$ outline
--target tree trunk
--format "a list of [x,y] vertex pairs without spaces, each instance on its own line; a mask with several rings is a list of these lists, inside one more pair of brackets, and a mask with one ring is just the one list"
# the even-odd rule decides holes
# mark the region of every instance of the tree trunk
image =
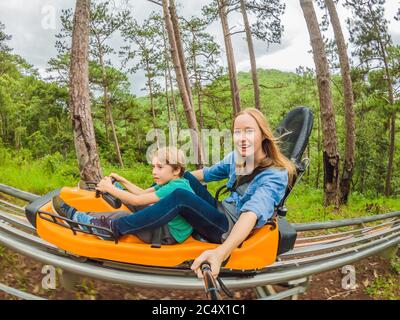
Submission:
[[[387,170],[385,185],[385,195],[390,196],[392,192],[391,187],[391,183],[393,171],[393,164],[395,148],[395,128],[396,112],[392,111],[389,116],[390,131],[389,134],[390,138],[389,139],[390,142],[389,147],[389,152]],[[384,60],[385,72],[386,79],[388,91],[389,102],[392,107],[395,103],[393,88],[393,83],[389,68],[389,62],[388,64],[386,49],[381,39],[380,39],[379,43],[381,48],[383,60]]]
[[257,70],[256,61],[253,42],[251,30],[248,18],[246,9],[245,0],[240,0],[241,10],[243,18],[247,41],[250,60],[252,77],[254,93],[255,107],[259,110],[261,109],[260,94],[260,90],[258,77]]
[[0,113],[0,128],[3,142],[6,143],[7,143],[7,125],[6,114],[1,112]]
[[[202,108],[202,88],[201,84],[200,77],[197,67],[196,51],[193,45],[192,48],[192,61],[194,73],[195,82],[195,86],[197,94],[198,113],[200,129],[201,131],[204,127],[204,120]],[[192,29],[193,43],[196,43],[197,41],[196,37]]]
[[221,21],[223,31],[225,47],[226,51],[228,67],[229,76],[231,92],[233,110],[234,114],[239,113],[241,109],[240,104],[240,95],[237,81],[236,68],[234,54],[232,45],[231,36],[228,23],[227,16],[226,0],[218,0],[218,10]]
[[180,120],[178,112],[177,104],[176,102],[174,90],[172,76],[170,65],[168,63],[168,76],[170,87],[172,104],[175,116],[175,119],[177,123],[178,133],[179,133],[180,124]]
[[164,72],[165,94],[165,98],[167,107],[168,119],[168,126],[171,121],[172,121],[171,116],[171,109],[169,97],[169,92],[168,94],[169,89],[168,80],[168,76],[167,72],[168,67],[167,65],[169,64],[168,59],[169,59],[167,50],[166,41],[165,28],[163,28],[163,37],[164,51],[163,51],[165,67]]
[[108,103],[107,109],[110,122],[112,130],[114,143],[117,156],[119,163],[121,168],[124,168],[123,162],[121,154],[120,149],[118,138],[116,131],[116,128],[113,119],[112,110],[110,104]]
[[321,124],[320,115],[319,113],[317,118],[318,120],[317,125],[318,123],[317,132],[317,152],[318,156],[317,161],[317,165],[316,182],[316,186],[317,190],[319,187],[320,175],[321,171],[321,167],[319,159],[319,157],[321,150]]
[[200,130],[204,129],[204,118],[202,104],[202,98],[203,100],[202,93],[202,87],[201,83],[198,83],[197,93],[198,99],[198,106],[199,118]]
[[396,113],[394,110],[391,114],[390,121],[390,136],[389,155],[386,178],[385,187],[385,195],[389,197],[392,193],[391,187],[391,183],[393,171],[393,164],[395,149],[395,135],[396,131],[395,130]]
[[174,91],[172,77],[170,63],[170,58],[168,52],[167,37],[165,28],[164,27],[163,33],[164,53],[166,67],[167,73],[166,78],[167,76],[166,83],[166,93],[168,96],[168,82],[171,92],[171,100],[175,117],[175,121],[177,122],[178,135],[179,133],[179,116],[178,114],[176,101]]
[[154,103],[153,90],[151,80],[151,75],[150,77],[151,72],[150,68],[149,63],[150,62],[146,61],[147,83],[149,91],[150,103],[152,116],[152,120],[153,128],[156,129],[156,119]]
[[[147,81],[149,90],[150,104],[151,108],[152,118],[153,129],[156,130],[156,116],[155,111],[154,100],[153,89],[151,79],[151,72],[149,62],[147,59],[146,63]],[[157,147],[160,147],[159,143],[160,141],[158,133],[158,131],[156,131]]]
[[324,151],[323,153],[324,173],[324,206],[332,205],[339,207],[339,156],[337,148],[337,137],[335,119],[331,89],[330,72],[323,41],[312,0],[300,0],[300,2],[307,25],[311,41],[316,70],[320,104]]
[[[389,119],[388,120],[390,129],[389,130],[389,142],[390,140],[387,171],[385,185],[385,195],[390,196],[392,192],[391,187],[391,183],[393,171],[393,164],[395,149],[395,129],[396,111],[392,111],[389,115]],[[375,21],[374,23],[374,27],[376,30],[378,37],[378,41],[382,56],[384,64],[385,74],[388,91],[389,102],[392,107],[395,104],[392,75],[391,77],[389,66],[386,47],[382,39],[382,36],[379,30],[379,27]],[[368,3],[368,5],[370,12],[374,12],[373,11],[371,3]]]
[[102,173],[96,143],[92,118],[91,113],[89,87],[89,72],[88,61],[89,41],[90,19],[90,0],[77,0],[73,24],[70,73],[70,106],[74,135],[75,146],[81,178],[86,181],[99,181],[102,177]]
[[173,62],[176,75],[176,78],[182,101],[185,113],[190,131],[195,154],[195,162],[199,168],[202,166],[204,157],[202,153],[202,148],[200,144],[200,137],[197,124],[197,121],[193,106],[186,87],[185,82],[184,76],[182,70],[182,65],[179,56],[175,35],[174,29],[168,5],[168,0],[163,0],[162,2],[163,6],[164,18],[166,26],[168,38],[169,39],[171,54]]
[[169,124],[172,121],[171,116],[171,110],[169,98],[168,89],[168,81],[167,70],[164,70],[164,74],[165,88],[165,101],[167,106],[168,122]]
[[[204,117],[202,107],[202,87],[200,79],[200,76],[197,69],[197,62],[195,53],[193,51],[193,64],[195,77],[195,81],[196,85],[195,85],[197,93],[198,113],[199,123],[200,129],[199,127],[199,132],[201,133],[204,128]],[[202,147],[204,147],[204,143],[202,135],[200,134],[200,138],[199,138],[201,146]],[[205,154],[205,150],[203,148],[202,153]],[[194,37],[194,38],[196,42],[196,38]]]
[[125,144],[128,144],[129,143],[128,134],[128,116],[126,112],[127,112],[125,109],[123,115],[124,119],[123,117],[124,123],[124,128],[125,134],[124,136]]
[[108,115],[107,108],[104,108],[104,117],[105,131],[105,135],[106,141],[108,144],[109,140],[109,132],[108,127],[109,123],[109,119]]
[[102,78],[103,94],[104,114],[105,136],[105,138],[108,145],[110,139],[109,136],[109,128],[110,122],[108,108],[108,95],[106,86],[107,86],[106,80],[106,76],[103,59],[103,52],[100,37],[96,34],[93,35],[95,36],[97,43],[97,49],[99,53],[99,63],[101,67],[102,71]]
[[103,59],[103,51],[100,46],[100,43],[99,45],[99,59],[100,65],[102,69],[102,75],[103,97],[104,105],[106,112],[106,132],[107,140],[108,142],[108,137],[107,122],[109,121],[112,131],[115,149],[117,157],[119,163],[121,168],[125,168],[124,167],[121,155],[119,143],[114,122],[110,103],[109,104],[108,89],[108,82],[107,78],[106,71]]
[[170,5],[169,6],[169,7],[174,34],[176,42],[178,56],[180,61],[181,65],[182,74],[184,79],[186,89],[192,106],[194,105],[193,102],[191,87],[185,58],[184,53],[180,31],[179,22],[176,10],[175,1],[173,0],[169,0]]
[[348,201],[348,197],[350,193],[351,181],[355,163],[355,123],[354,100],[348,53],[347,55],[347,45],[346,45],[336,7],[333,0],[325,0],[325,3],[328,9],[334,33],[339,55],[344,91],[345,127],[346,127],[345,142],[345,156],[343,169],[340,184],[340,203],[345,205]]

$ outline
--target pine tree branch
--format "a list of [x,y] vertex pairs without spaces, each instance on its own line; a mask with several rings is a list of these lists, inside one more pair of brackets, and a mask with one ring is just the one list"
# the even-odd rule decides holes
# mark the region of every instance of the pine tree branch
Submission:
[[154,0],[146,0],[152,3],[157,5],[162,6],[162,3]]

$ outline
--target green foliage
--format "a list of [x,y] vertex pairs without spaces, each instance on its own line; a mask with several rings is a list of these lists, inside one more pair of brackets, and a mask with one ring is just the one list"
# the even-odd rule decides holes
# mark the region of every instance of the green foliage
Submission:
[[352,17],[347,19],[347,23],[350,33],[350,41],[355,47],[353,55],[357,56],[360,61],[368,67],[374,67],[374,63],[381,66],[384,62],[383,55],[386,54],[382,51],[388,46],[391,45],[392,41],[388,31],[388,27],[389,21],[385,19],[385,11],[384,6],[385,0],[368,0],[366,4],[365,1],[351,0],[346,0],[344,3],[345,7],[352,11]]
[[97,295],[98,293],[95,287],[93,280],[87,279],[83,279],[81,283],[82,284],[77,285],[77,286],[79,290],[75,294],[77,299],[80,300],[95,300],[97,299]]
[[[14,153],[5,149],[0,149],[0,169],[2,173],[0,177],[0,183],[9,185],[38,194],[44,194],[52,190],[65,186],[75,186],[80,181],[76,160],[65,159],[59,152],[33,161],[28,149],[18,153]],[[289,221],[296,222],[324,221],[342,218],[351,218],[372,215],[399,210],[400,206],[398,199],[378,197],[368,197],[357,192],[352,194],[348,205],[342,206],[340,210],[335,210],[331,207],[324,208],[322,204],[323,194],[322,189],[316,189],[300,183],[294,190],[287,203],[289,211],[288,216]],[[115,172],[125,177],[142,188],[146,188],[152,184],[151,166],[146,163],[137,163],[131,162],[128,167],[121,169],[103,159],[101,161],[103,169],[105,175]],[[208,183],[207,189],[213,194],[225,181]]]
[[6,34],[3,30],[5,29],[5,25],[4,24],[0,22],[0,51],[5,52],[10,52],[11,50],[11,48],[7,45],[6,41],[7,41],[11,40],[11,36]]
[[373,281],[373,283],[366,288],[365,292],[372,297],[377,300],[400,300],[400,282],[398,277],[392,275],[388,275],[383,277],[379,277]]
[[17,152],[12,152],[5,149],[0,149],[0,155],[1,159],[0,166],[2,174],[0,183],[6,184],[38,194],[43,194],[50,191],[65,185],[76,185],[79,180],[79,171],[75,160],[68,160],[63,158],[59,152],[52,155],[48,155],[35,161],[31,153],[28,149],[22,149]]
[[[101,5],[93,5],[93,22],[91,38],[90,81],[92,114],[99,154],[104,167],[113,170],[118,163],[110,128],[106,123],[103,94],[105,81],[108,89],[108,96],[124,163],[129,169],[139,165],[147,166],[145,157],[147,149],[154,141],[146,141],[146,135],[153,126],[163,129],[168,137],[168,104],[163,81],[170,58],[163,48],[164,38],[162,18],[154,13],[141,25],[127,17],[128,12],[121,10],[110,14],[110,1],[103,1]],[[50,62],[51,70],[60,76],[43,81],[35,69],[20,57],[0,49],[0,162],[9,164],[11,160],[25,168],[25,164],[32,163],[53,176],[48,180],[51,187],[76,183],[78,176],[71,123],[68,112],[68,75],[69,55],[65,53],[69,46],[72,27],[72,10],[67,10],[62,13],[62,28],[57,45],[59,56]],[[399,105],[390,106],[387,101],[385,76],[381,69],[373,70],[359,67],[352,69],[356,118],[356,164],[352,183],[353,197],[364,195],[370,199],[379,199],[384,190],[384,177],[387,170],[389,140],[388,113]],[[322,128],[319,122],[320,115],[318,94],[313,70],[300,67],[296,73],[258,69],[261,94],[261,110],[267,117],[272,128],[276,127],[287,112],[296,106],[301,105],[310,107],[314,114],[314,127],[305,155],[311,159],[310,168],[301,183],[310,193],[302,199],[309,206],[306,212],[315,212],[322,217],[330,215],[330,210],[312,206],[321,202],[323,182],[322,151]],[[204,128],[222,130],[231,128],[232,118],[231,95],[228,76],[217,71],[211,73],[212,67],[218,68],[217,60],[219,49],[205,28],[207,21],[193,17],[181,22],[181,27],[193,89],[193,98],[199,121],[198,104],[201,96]],[[110,48],[106,43],[116,31],[123,31],[122,37],[128,40],[124,58],[133,69],[146,68],[146,57],[151,67],[145,72],[154,88],[153,95],[155,118],[152,113],[149,96],[138,98],[131,94],[127,71],[116,68],[109,59],[116,48]],[[340,153],[343,155],[345,138],[342,83],[340,76],[332,76],[332,84]],[[242,108],[254,107],[252,78],[249,72],[239,72],[238,77]],[[400,55],[398,46],[388,46],[387,50],[393,77],[398,80]],[[395,196],[400,194],[400,152],[395,152],[392,183]],[[179,129],[187,128],[186,116],[178,93],[175,89]],[[96,34],[103,40],[105,64],[104,69],[99,62],[99,47],[96,43]],[[4,179],[19,184],[12,171]],[[42,186],[40,174],[33,172],[32,176]],[[274,1],[278,10],[283,10],[279,1]],[[201,88],[195,79],[200,74]],[[400,147],[397,132],[396,151]],[[248,1],[254,6],[262,2]],[[138,180],[147,182],[146,177],[142,176]],[[168,96],[170,104],[172,99],[170,91]],[[28,188],[35,189],[33,182]],[[121,25],[124,16],[127,22]],[[210,60],[199,57],[206,55]]]
[[399,256],[395,256],[391,261],[391,267],[396,274],[399,275],[400,275],[400,258]]
[[292,222],[305,222],[326,221],[338,219],[346,219],[365,216],[375,215],[398,210],[400,206],[399,200],[395,199],[387,198],[376,196],[367,197],[357,192],[352,193],[348,204],[340,207],[340,209],[335,209],[332,207],[325,207],[322,205],[323,191],[300,183],[293,191],[287,202],[287,206],[289,210],[288,216],[288,220]]
[[[281,23],[281,16],[285,13],[286,5],[283,0],[247,0],[242,2],[251,22],[250,27],[253,37],[254,37],[269,44],[276,43],[280,43],[284,27]],[[213,0],[202,8],[202,15],[205,17],[207,24],[217,19],[219,14],[219,9],[223,4],[225,7],[227,12],[230,13],[235,11],[241,13],[242,11],[241,2],[243,1],[237,0],[227,1]]]
[[[21,61],[16,65],[17,69],[0,77],[0,115],[0,135],[1,139],[0,160],[7,162],[10,156],[4,149],[16,151],[19,159],[41,159],[54,154],[61,155],[64,161],[76,164],[72,130],[67,108],[68,102],[67,89],[51,82],[45,82],[36,78],[33,71]],[[356,114],[357,144],[356,165],[353,190],[373,198],[378,197],[384,190],[383,178],[386,168],[387,149],[389,144],[384,113],[386,112],[383,97],[375,87],[379,88],[379,73],[370,75],[369,83],[362,82],[362,76],[353,71],[354,84],[356,95]],[[261,87],[262,112],[267,115],[272,128],[276,127],[286,113],[297,105],[309,106],[313,111],[315,116],[314,129],[310,139],[307,154],[311,160],[310,172],[303,178],[303,184],[320,190],[323,176],[321,155],[322,141],[318,134],[319,105],[313,70],[300,68],[297,74],[283,72],[276,70],[258,70]],[[124,74],[114,69],[106,68],[111,77],[122,79],[112,83],[110,100],[124,163],[128,165],[144,162],[147,148],[152,142],[146,142],[146,134],[153,126],[148,97],[136,98],[127,92],[127,82]],[[210,129],[230,129],[232,124],[232,115],[229,85],[229,80],[223,75],[203,88],[203,103],[204,127]],[[101,158],[112,165],[117,165],[113,143],[107,136],[104,124],[104,111],[101,99],[93,95],[92,102],[95,132]],[[342,154],[344,146],[344,114],[342,108],[343,99],[340,93],[340,78],[333,76],[335,105],[338,128],[338,137]],[[238,77],[243,108],[253,107],[253,95],[251,77],[249,73],[239,72]],[[157,114],[157,127],[163,128],[168,136],[167,126],[168,120],[165,98],[161,96],[154,101]],[[400,192],[400,177],[399,170],[394,170],[393,182],[395,193]],[[187,128],[182,106],[178,99],[178,114],[181,128]],[[398,168],[399,153],[396,153],[395,168]],[[33,75],[23,76],[20,68]],[[67,172],[78,171],[74,169],[66,169]],[[16,64],[15,57],[10,63]],[[194,95],[195,105],[198,98]]]

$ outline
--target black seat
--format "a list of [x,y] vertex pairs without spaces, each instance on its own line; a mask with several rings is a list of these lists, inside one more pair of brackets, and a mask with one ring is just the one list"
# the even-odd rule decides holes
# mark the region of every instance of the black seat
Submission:
[[283,154],[297,165],[301,165],[302,156],[306,148],[313,125],[313,113],[308,107],[297,107],[288,113],[279,125],[275,131],[275,136],[280,138],[281,143],[280,148]]
[[285,195],[276,209],[277,215],[277,220],[279,232],[279,242],[277,255],[279,255],[293,249],[297,238],[297,232],[289,222],[285,219],[287,211],[285,203],[295,185],[301,178],[307,168],[309,163],[309,158],[301,159],[306,148],[313,125],[313,113],[308,107],[297,107],[289,112],[279,125],[275,131],[274,135],[280,139],[280,148],[283,154],[295,164],[296,168],[296,175],[293,179],[292,184],[286,190]]
[[301,160],[307,145],[313,126],[313,119],[314,119],[312,111],[306,107],[297,107],[289,112],[278,126],[274,133],[274,135],[280,140],[280,148],[283,154],[295,164],[297,171],[291,186],[287,188],[285,195],[278,207],[278,215],[285,216],[286,213],[285,202],[292,190],[294,186],[300,179],[302,175],[305,171],[309,163],[308,159]]

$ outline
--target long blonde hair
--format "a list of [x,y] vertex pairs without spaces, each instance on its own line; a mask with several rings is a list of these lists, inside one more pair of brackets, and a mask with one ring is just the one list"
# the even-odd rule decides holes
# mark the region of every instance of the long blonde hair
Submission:
[[234,127],[234,123],[237,117],[241,115],[248,115],[252,117],[257,123],[260,130],[262,134],[262,148],[266,155],[266,157],[259,163],[259,167],[265,168],[270,167],[285,168],[288,172],[289,184],[290,186],[296,173],[296,169],[294,163],[290,160],[284,155],[282,153],[278,145],[280,140],[274,136],[272,131],[267,120],[263,114],[259,110],[255,108],[247,108],[237,113],[233,122],[232,128]]

